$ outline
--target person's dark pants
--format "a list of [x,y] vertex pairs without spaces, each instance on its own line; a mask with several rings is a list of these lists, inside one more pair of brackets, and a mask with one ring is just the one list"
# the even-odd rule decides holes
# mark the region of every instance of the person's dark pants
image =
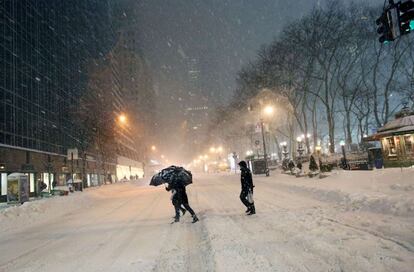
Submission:
[[252,204],[247,200],[248,192],[248,190],[242,190],[240,194],[240,199],[243,204],[248,208],[250,208]]
[[194,211],[190,206],[188,202],[188,198],[186,193],[183,193],[182,195],[173,200],[174,208],[175,206],[175,211],[176,215],[175,218],[178,219],[180,218],[180,212],[181,206],[185,206],[184,207],[193,217],[195,216],[195,212]]

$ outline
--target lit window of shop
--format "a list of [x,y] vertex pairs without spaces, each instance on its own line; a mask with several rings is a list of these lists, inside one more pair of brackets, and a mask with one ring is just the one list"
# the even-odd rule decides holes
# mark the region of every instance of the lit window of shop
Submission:
[[1,186],[0,191],[1,189],[1,195],[7,195],[7,174],[5,173],[1,173],[0,176],[0,180]]
[[388,156],[396,156],[397,154],[396,146],[395,142],[394,137],[388,137],[390,138],[386,138],[386,140],[388,147]]
[[413,154],[414,152],[414,145],[413,140],[414,136],[412,135],[406,135],[405,137],[404,135],[405,149],[407,154]]

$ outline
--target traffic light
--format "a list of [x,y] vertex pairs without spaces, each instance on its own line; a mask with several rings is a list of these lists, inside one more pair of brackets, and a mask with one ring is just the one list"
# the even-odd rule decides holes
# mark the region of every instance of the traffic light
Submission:
[[400,3],[399,8],[399,24],[401,35],[404,35],[409,33],[414,30],[414,0],[409,0],[404,2]]
[[382,15],[376,20],[376,24],[379,26],[377,30],[377,33],[380,34],[379,42],[382,43],[386,43],[394,40],[394,39],[391,28],[391,21],[389,17],[389,15],[390,15],[388,10],[387,10],[382,13]]

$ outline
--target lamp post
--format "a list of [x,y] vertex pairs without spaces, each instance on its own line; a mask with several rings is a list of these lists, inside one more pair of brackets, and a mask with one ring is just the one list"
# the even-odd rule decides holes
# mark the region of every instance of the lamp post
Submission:
[[298,146],[297,150],[299,155],[299,160],[300,160],[302,156],[304,151],[303,144],[303,137],[297,137]]
[[298,147],[298,149],[297,150],[299,155],[297,161],[297,168],[299,168],[301,172],[302,168],[302,164],[301,162],[302,156],[304,151],[303,144],[304,135],[301,136],[303,137],[297,137]]
[[280,145],[282,146],[282,150],[283,160],[289,159],[288,158],[289,152],[287,150],[287,142],[282,142]]
[[[261,131],[263,144],[263,148],[265,167],[265,172],[266,176],[269,176],[270,174],[269,168],[268,167],[267,154],[265,137],[264,128],[264,121],[262,117],[260,120],[261,127]],[[264,114],[268,116],[270,116],[273,114],[274,110],[273,106],[269,105],[263,109]]]
[[347,161],[345,147],[345,141],[341,140],[340,142],[341,150],[342,148],[343,160],[343,169],[349,169],[349,167]]

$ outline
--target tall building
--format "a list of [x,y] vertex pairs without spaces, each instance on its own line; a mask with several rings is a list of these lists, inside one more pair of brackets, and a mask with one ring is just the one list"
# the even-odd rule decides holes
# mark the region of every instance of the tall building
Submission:
[[141,160],[145,160],[146,156],[147,147],[152,144],[151,139],[153,138],[156,125],[156,112],[155,101],[156,97],[154,92],[152,78],[148,64],[141,51],[138,44],[138,35],[136,27],[128,25],[120,28],[118,33],[119,41],[113,50],[116,58],[120,64],[119,69],[121,80],[121,92],[125,99],[127,109],[129,114],[134,120],[135,125],[134,135],[138,140],[136,147]]
[[[119,64],[110,54],[116,42],[116,34],[113,28],[111,5],[108,0],[50,0],[46,1],[28,0],[5,0],[0,2],[0,179],[0,200],[5,200],[7,174],[14,172],[23,172],[29,175],[31,196],[37,194],[39,182],[45,182],[49,188],[53,181],[64,184],[71,173],[88,172],[88,183],[96,183],[100,174],[114,176],[116,170],[114,163],[109,161],[105,173],[100,173],[98,159],[93,149],[80,155],[78,160],[68,161],[68,149],[76,148],[80,150],[87,140],[81,133],[82,124],[73,118],[74,111],[82,110],[90,105],[79,105],[80,98],[86,95],[91,83],[90,66],[108,65],[109,69],[105,68],[96,68],[109,76],[106,83],[110,85],[111,104],[117,111],[122,112],[123,102],[119,71]],[[134,158],[133,152],[125,152]],[[121,148],[117,148],[116,152],[121,152]],[[120,144],[122,148],[128,144]]]
[[208,122],[210,117],[211,109],[208,98],[203,95],[200,82],[201,72],[199,66],[199,62],[197,58],[188,58],[186,59],[187,71],[187,85],[188,95],[185,100],[185,115],[187,127],[187,143],[192,147],[191,150],[196,153],[201,152],[204,148],[205,140],[207,139],[208,127]]

